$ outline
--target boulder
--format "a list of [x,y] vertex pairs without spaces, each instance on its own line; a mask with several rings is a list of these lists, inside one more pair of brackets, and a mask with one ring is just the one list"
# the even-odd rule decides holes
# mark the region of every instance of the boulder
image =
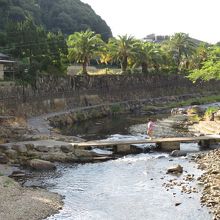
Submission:
[[75,153],[74,154],[79,158],[83,157],[92,158],[94,156],[94,152],[81,149],[75,149]]
[[36,147],[35,145],[35,150],[41,152],[48,152],[49,150],[47,146],[41,145],[37,145]]
[[179,150],[175,150],[171,152],[170,155],[170,156],[175,157],[185,156],[188,154],[186,153],[188,152]]
[[14,145],[13,144],[12,149],[17,151],[19,153],[27,153],[27,147],[25,145],[21,144],[22,145]]
[[185,114],[187,113],[187,110],[184,108],[173,108],[171,111],[171,115]]
[[55,169],[56,167],[54,164],[48,161],[38,159],[34,159],[29,161],[29,166],[34,169],[37,170],[48,170]]
[[0,157],[0,164],[7,164],[9,161],[8,157],[4,154],[1,154]]
[[18,156],[17,151],[16,151],[12,149],[9,149],[5,151],[5,154],[11,159],[17,159]]
[[48,153],[43,153],[40,157],[40,159],[52,162],[65,162],[66,160],[66,154],[65,154],[62,152],[52,152]]
[[183,171],[183,167],[182,166],[178,164],[179,165],[176,165],[172,166],[167,169],[167,173],[177,173],[175,174],[179,173],[182,173]]
[[17,178],[21,177],[25,177],[26,176],[25,172],[18,170],[17,171],[13,171],[11,175],[9,176],[12,177]]
[[11,148],[10,147],[10,146],[6,144],[1,144],[0,147],[0,152],[3,152]]
[[26,147],[28,151],[31,150],[35,149],[34,148],[34,144],[25,144]]
[[62,145],[61,148],[62,152],[67,153],[75,151],[74,150],[74,146],[70,144],[68,145]]

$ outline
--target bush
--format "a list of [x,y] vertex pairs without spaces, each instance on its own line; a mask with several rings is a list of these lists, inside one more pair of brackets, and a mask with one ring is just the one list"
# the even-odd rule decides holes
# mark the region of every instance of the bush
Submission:
[[213,116],[211,115],[219,110],[219,107],[213,106],[210,107],[209,106],[205,112],[204,116],[207,117]]

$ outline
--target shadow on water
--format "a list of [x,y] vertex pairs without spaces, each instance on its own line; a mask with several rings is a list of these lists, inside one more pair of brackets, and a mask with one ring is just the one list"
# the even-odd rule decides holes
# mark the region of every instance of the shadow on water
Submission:
[[[116,116],[101,118],[103,119],[90,120],[83,122],[77,123],[70,127],[66,127],[62,129],[62,134],[67,135],[73,135],[81,137],[87,139],[85,140],[99,139],[103,139],[115,134],[126,135],[130,133],[129,131],[129,127],[136,124],[142,124],[147,123],[147,118],[148,120],[149,116],[145,115],[125,114],[123,115],[116,115]],[[165,115],[159,115],[155,116],[151,116],[149,117],[160,119],[165,117]]]

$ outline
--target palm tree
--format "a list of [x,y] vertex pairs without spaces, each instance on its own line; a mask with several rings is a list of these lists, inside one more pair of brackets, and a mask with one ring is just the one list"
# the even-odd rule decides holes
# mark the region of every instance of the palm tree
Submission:
[[162,58],[160,51],[159,45],[157,45],[154,43],[148,42],[144,42],[139,40],[135,45],[135,51],[134,60],[135,66],[141,66],[142,68],[142,73],[146,73],[150,72],[148,70],[150,66],[156,68],[157,69],[158,64],[161,64]]
[[134,45],[136,41],[135,41],[134,37],[126,35],[122,36],[117,37],[119,38],[111,38],[107,46],[107,55],[111,61],[115,61],[120,63],[122,72],[126,72],[128,65],[128,59],[131,58],[134,53]]
[[187,35],[189,34],[181,33],[177,33],[173,35],[168,42],[168,46],[171,53],[178,69],[179,69],[180,65],[182,61],[186,62],[187,59],[188,61],[189,56],[192,55],[196,48],[196,43]]
[[98,56],[99,52],[104,44],[104,43],[101,38],[101,35],[97,34],[96,34],[92,31],[88,30],[80,32],[76,32],[68,37],[67,44],[69,48],[68,51],[68,57],[70,61],[75,61],[82,64],[82,73],[84,74],[88,74],[87,71],[87,67],[90,62],[91,58],[95,58]]
[[208,56],[209,49],[207,45],[203,43],[204,44],[200,44],[193,55],[190,63],[190,68],[192,69],[196,69],[196,68],[198,69],[202,67],[203,62],[205,62],[207,60]]

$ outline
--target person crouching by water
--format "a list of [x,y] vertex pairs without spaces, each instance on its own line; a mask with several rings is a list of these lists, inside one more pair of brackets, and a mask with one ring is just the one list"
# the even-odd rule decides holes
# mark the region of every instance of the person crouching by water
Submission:
[[147,127],[147,134],[149,137],[149,139],[152,139],[153,133],[154,128],[155,124],[152,120],[152,119],[149,118],[148,120]]

